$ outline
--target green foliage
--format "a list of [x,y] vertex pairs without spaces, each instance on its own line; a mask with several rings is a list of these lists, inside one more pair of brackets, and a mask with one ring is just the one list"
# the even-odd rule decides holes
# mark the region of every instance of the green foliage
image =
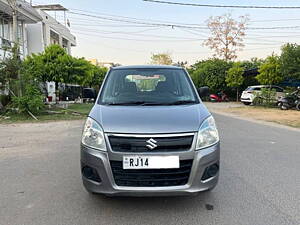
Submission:
[[160,53],[156,54],[152,54],[151,59],[151,64],[167,65],[171,65],[173,61],[169,53]]
[[243,66],[244,70],[249,70],[259,68],[265,61],[264,59],[260,59],[255,57],[253,58],[252,58],[249,60],[245,60],[240,62],[242,68]]
[[66,53],[64,49],[58,45],[52,45],[47,47],[43,53],[38,54],[34,54],[26,58],[24,62],[23,71],[24,75],[28,78],[42,82],[53,81],[57,83],[78,84],[82,86],[97,87],[98,89],[106,73],[107,69],[99,67],[93,65],[88,61],[83,58],[77,58],[73,57]]
[[281,71],[283,75],[285,78],[289,78],[300,79],[300,45],[288,43],[282,47],[282,52],[280,57]]
[[273,106],[276,101],[276,91],[275,89],[267,88],[262,88],[260,92],[256,92],[255,95],[255,97],[253,103],[255,105],[260,105],[268,107]]
[[[18,51],[18,46],[14,46],[14,47],[10,49],[10,53],[0,61],[0,75],[1,73],[0,80],[0,89],[4,89],[8,87],[12,88],[13,84],[12,83],[16,84],[17,79],[22,65]],[[16,87],[16,89],[20,89],[20,83],[18,83],[18,87]]]
[[93,73],[92,78],[90,82],[89,86],[93,87],[97,89],[100,89],[100,87],[108,70],[108,69],[104,67],[100,67],[92,65],[93,66],[92,70],[93,68]]
[[265,62],[259,67],[259,73],[256,77],[256,79],[261,83],[259,84],[267,85],[276,84],[281,82],[284,78],[281,72],[280,63],[280,59],[279,57],[275,55],[272,55],[267,57]]
[[72,73],[74,78],[73,83],[79,84],[82,86],[95,87],[93,88],[99,89],[102,82],[107,72],[107,68],[103,67],[100,67],[93,65],[89,62],[83,58],[79,58],[74,60],[73,69]]
[[72,65],[72,57],[65,52],[65,50],[58,45],[52,45],[47,47],[43,53],[35,54],[31,54],[33,55],[27,57],[24,62],[23,71],[24,75],[33,79],[36,79],[42,82],[50,81],[59,82],[65,82],[70,81],[70,69]]
[[226,79],[225,80],[227,84],[228,87],[236,88],[236,101],[238,101],[239,97],[239,87],[243,84],[244,80],[243,73],[244,75],[244,69],[245,68],[241,67],[241,63],[234,63],[232,67],[227,71]]
[[32,84],[26,84],[24,93],[23,94],[20,98],[20,96],[13,96],[12,99],[13,106],[17,108],[19,113],[26,113],[29,111],[33,113],[38,113],[44,107],[43,98],[42,94],[40,90],[36,85]]
[[0,95],[0,109],[1,111],[1,107],[5,107],[10,101],[10,96],[6,95]]
[[194,82],[197,87],[206,86],[208,86],[212,92],[216,92],[221,90],[225,91],[228,90],[226,84],[225,80],[226,74],[228,69],[231,68],[232,64],[231,62],[227,62],[224,60],[214,58],[214,59],[205,60],[195,63],[197,64],[192,65],[190,70],[189,71]]
[[227,86],[232,87],[233,87],[237,88],[243,84],[244,79],[243,75],[244,73],[244,69],[245,68],[241,67],[241,63],[234,63],[232,67],[227,71],[226,79],[225,80],[227,84]]

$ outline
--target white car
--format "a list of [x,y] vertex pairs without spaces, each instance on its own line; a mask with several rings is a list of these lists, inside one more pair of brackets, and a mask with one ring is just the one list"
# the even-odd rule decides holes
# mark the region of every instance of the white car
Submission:
[[[259,85],[255,86],[250,86],[245,90],[242,93],[241,98],[241,102],[242,102],[246,105],[250,105],[254,100],[257,94],[260,93],[262,88],[269,88],[270,86],[267,85]],[[271,86],[271,88],[276,90],[276,95],[275,97],[277,101],[280,97],[285,96],[284,89],[280,87],[273,85],[271,85]]]

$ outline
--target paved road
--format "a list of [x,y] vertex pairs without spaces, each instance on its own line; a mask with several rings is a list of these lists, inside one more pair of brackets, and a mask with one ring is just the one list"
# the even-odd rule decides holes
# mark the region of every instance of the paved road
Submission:
[[141,225],[152,224],[171,225],[184,224],[216,224],[231,225],[235,224],[250,225],[300,224],[300,132],[258,124],[222,116],[215,115],[219,127],[222,140],[222,168],[219,185],[210,193],[201,194],[196,197],[158,198],[112,198],[90,195],[83,189],[80,178],[79,155],[79,143],[82,121],[62,122],[47,124],[8,126],[0,125],[0,225],[17,225],[28,224],[33,225],[54,224],[69,225],[116,224],[136,224]]

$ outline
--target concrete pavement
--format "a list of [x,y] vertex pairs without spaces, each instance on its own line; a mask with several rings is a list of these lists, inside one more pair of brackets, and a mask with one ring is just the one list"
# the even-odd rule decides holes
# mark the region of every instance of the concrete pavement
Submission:
[[0,125],[0,225],[16,225],[29,224],[33,225],[54,224],[70,225],[115,224],[173,224],[229,224],[257,225],[276,224],[300,224],[300,132],[250,122],[221,115],[215,115],[222,141],[221,164],[221,173],[219,185],[210,193],[204,193],[194,197],[142,198],[113,198],[91,195],[86,192],[81,184],[79,157],[79,145],[82,125],[83,121],[73,121],[38,124]]

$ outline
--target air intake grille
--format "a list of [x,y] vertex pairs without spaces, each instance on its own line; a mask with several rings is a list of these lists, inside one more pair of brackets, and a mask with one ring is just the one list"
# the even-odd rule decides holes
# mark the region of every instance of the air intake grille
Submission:
[[176,169],[136,169],[124,170],[122,165],[122,161],[110,161],[113,174],[115,181],[115,183],[119,186],[144,187],[155,187],[174,186],[178,186],[187,184],[192,166],[193,160],[180,160],[180,168]]

